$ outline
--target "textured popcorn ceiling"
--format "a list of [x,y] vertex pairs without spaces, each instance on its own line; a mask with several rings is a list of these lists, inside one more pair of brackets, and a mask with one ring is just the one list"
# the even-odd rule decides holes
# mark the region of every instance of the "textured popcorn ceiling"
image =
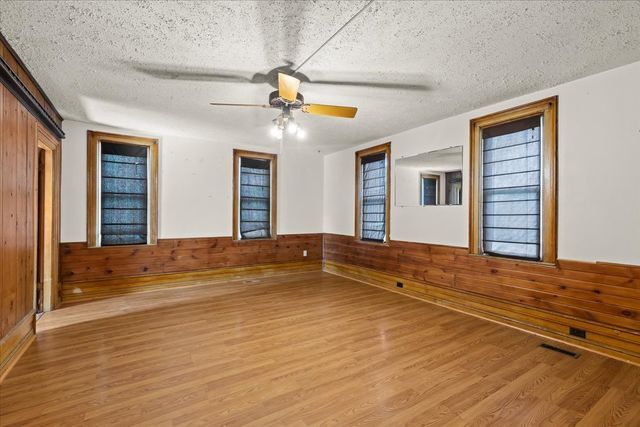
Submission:
[[[299,64],[366,3],[362,1],[146,2],[2,1],[0,5],[0,28],[65,118],[160,133],[264,145],[277,145],[267,132],[276,110],[209,107],[208,101],[265,103],[272,88],[267,84],[207,81],[206,77],[186,81],[163,78],[139,71],[140,66],[175,72],[183,70],[200,73],[241,71],[247,78],[290,61]],[[429,89],[417,91],[304,83],[301,88],[307,102],[352,105],[360,107],[356,120],[335,119],[298,114],[299,122],[309,131],[306,141],[287,143],[313,146],[327,153],[495,102],[640,60],[640,2],[376,2],[301,69],[309,78],[319,80],[363,81],[424,85]]]

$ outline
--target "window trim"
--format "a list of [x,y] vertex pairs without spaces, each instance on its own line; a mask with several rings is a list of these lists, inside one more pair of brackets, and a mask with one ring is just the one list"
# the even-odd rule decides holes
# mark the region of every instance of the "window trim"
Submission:
[[470,120],[470,179],[469,204],[470,208],[469,217],[469,254],[488,256],[499,258],[509,258],[496,255],[483,254],[482,247],[481,228],[480,224],[482,212],[481,178],[482,168],[482,129],[534,116],[543,115],[543,143],[541,149],[542,161],[541,180],[541,204],[542,208],[541,231],[542,248],[540,261],[532,260],[526,261],[538,263],[555,263],[557,259],[557,113],[558,97],[554,96]]
[[[148,239],[147,246],[157,245],[158,217],[157,213],[158,205],[157,201],[158,185],[158,139],[93,131],[89,130],[87,134],[87,246],[91,248],[100,247],[98,236],[100,229],[98,222],[99,216],[97,211],[98,207],[99,188],[98,169],[100,151],[98,147],[102,141],[121,144],[144,146],[149,147],[148,172],[149,177],[148,184],[148,191],[149,205],[148,209],[149,223]],[[110,245],[107,247],[117,247],[144,246],[145,244],[137,245]]]
[[[391,142],[388,142],[361,150],[355,152],[355,222],[354,239],[358,242],[376,245],[388,245],[390,240],[390,198],[391,176]],[[387,163],[385,197],[385,236],[383,242],[379,242],[361,239],[361,180],[362,158],[370,155],[384,153]]]
[[[237,149],[233,149],[233,221],[232,240],[238,242],[260,241],[267,240],[277,240],[277,154],[266,153]],[[267,238],[242,239],[239,232],[240,220],[239,216],[240,208],[240,199],[239,195],[240,187],[239,183],[240,163],[240,158],[251,158],[271,161],[271,188],[270,219],[271,237]]]

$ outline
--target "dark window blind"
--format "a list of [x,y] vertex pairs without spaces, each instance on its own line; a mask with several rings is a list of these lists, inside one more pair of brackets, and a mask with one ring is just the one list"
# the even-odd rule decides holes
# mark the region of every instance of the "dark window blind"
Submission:
[[445,175],[446,186],[445,189],[445,203],[448,205],[460,205],[462,202],[462,171],[454,171],[452,172],[446,172]]
[[241,157],[240,162],[240,219],[239,223],[240,227],[240,234],[242,239],[271,238],[270,222],[271,206],[271,187],[270,189],[271,176],[270,172],[271,162],[267,160]]
[[422,177],[422,188],[423,192],[422,197],[422,204],[426,206],[427,205],[437,205],[438,179],[429,177]]
[[101,246],[143,244],[147,244],[147,194],[148,190],[147,183],[147,147],[124,144],[101,142]]
[[485,253],[536,260],[540,260],[541,168],[541,117],[537,116],[483,129],[483,249]]
[[362,240],[366,240],[379,242],[383,242],[385,238],[386,181],[386,172],[387,166],[385,153],[380,153],[363,157],[361,160],[362,167],[361,174],[362,179],[361,198],[361,236]]

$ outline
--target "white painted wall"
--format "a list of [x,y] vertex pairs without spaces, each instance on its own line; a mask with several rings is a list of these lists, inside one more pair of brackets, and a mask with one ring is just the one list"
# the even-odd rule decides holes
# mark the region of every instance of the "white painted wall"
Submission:
[[400,206],[420,206],[421,202],[421,191],[422,189],[420,168],[410,166],[408,167],[404,167],[396,168],[394,174],[394,179],[392,182],[392,193],[394,196],[394,202]]
[[640,61],[632,64],[531,94],[475,110],[325,156],[324,187],[324,232],[353,235],[354,225],[354,151],[391,140],[392,159],[462,144],[464,148],[463,158],[463,206],[391,207],[390,236],[395,240],[462,246],[468,246],[468,221],[469,119],[550,96],[559,95],[558,174],[558,254],[563,259],[640,264]]
[[323,156],[299,141],[285,142],[283,151],[279,153],[277,142],[270,151],[262,147],[232,144],[228,142],[160,135],[66,120],[62,126],[67,136],[62,145],[61,241],[66,242],[86,241],[86,160],[87,130],[92,130],[143,136],[152,136],[160,139],[159,158],[159,238],[230,236],[232,231],[232,153],[234,148],[278,153],[278,234],[285,234],[322,232],[322,214]]
[[[278,232],[282,234],[323,232],[354,235],[354,152],[365,147],[392,140],[392,159],[463,144],[464,202],[463,206],[396,207],[392,181],[391,239],[467,247],[468,239],[468,217],[469,119],[553,95],[559,95],[559,213],[559,257],[565,259],[640,264],[640,166],[640,62],[629,65],[429,124],[352,148],[324,156],[307,147],[285,143],[283,152],[279,152]],[[148,134],[160,138],[159,238],[226,236],[231,235],[232,149],[238,148],[277,152],[276,143],[272,150],[220,141]],[[63,125],[67,136],[63,144],[62,199],[62,241],[86,241],[86,133],[87,129],[139,135],[143,133],[66,120]]]

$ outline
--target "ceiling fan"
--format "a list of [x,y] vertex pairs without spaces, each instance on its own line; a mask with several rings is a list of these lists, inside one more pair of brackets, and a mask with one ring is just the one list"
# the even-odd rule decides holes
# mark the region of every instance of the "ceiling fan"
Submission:
[[285,131],[292,135],[296,135],[300,138],[305,137],[305,131],[298,125],[293,116],[293,111],[298,110],[308,114],[353,119],[357,112],[357,107],[340,106],[320,104],[308,104],[304,102],[304,98],[302,94],[298,92],[301,81],[293,76],[282,73],[278,73],[278,90],[272,92],[269,96],[269,104],[263,104],[210,103],[210,105],[217,106],[226,106],[272,108],[278,109],[282,112],[273,120],[273,126],[270,133],[276,138],[281,139]]
[[298,125],[293,116],[293,111],[298,110],[308,114],[354,119],[358,109],[354,107],[305,103],[304,98],[298,91],[300,83],[363,87],[403,90],[428,90],[427,86],[420,84],[363,81],[327,80],[312,80],[299,70],[307,63],[346,27],[367,9],[371,6],[374,0],[368,0],[358,11],[307,57],[296,66],[290,61],[285,61],[285,64],[264,72],[257,72],[250,77],[241,72],[228,70],[220,71],[203,69],[197,70],[187,70],[166,65],[133,63],[133,67],[140,72],[162,79],[198,81],[212,81],[232,83],[268,84],[277,89],[271,93],[267,104],[209,103],[214,106],[256,107],[260,108],[279,109],[280,113],[273,121],[271,132],[274,137],[281,139],[285,131],[300,138],[304,137],[305,131]]

